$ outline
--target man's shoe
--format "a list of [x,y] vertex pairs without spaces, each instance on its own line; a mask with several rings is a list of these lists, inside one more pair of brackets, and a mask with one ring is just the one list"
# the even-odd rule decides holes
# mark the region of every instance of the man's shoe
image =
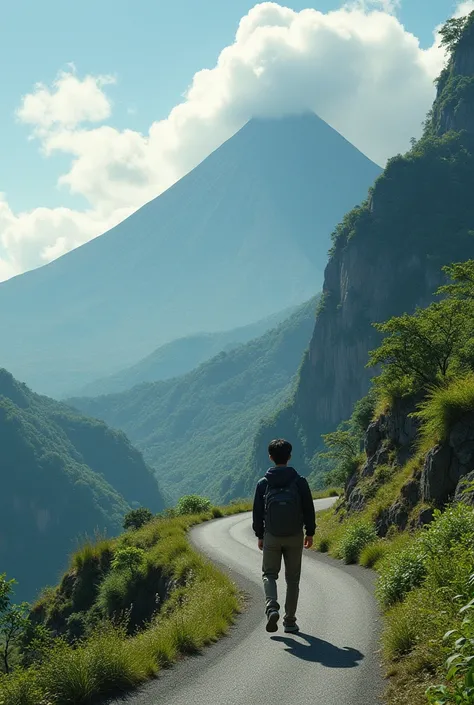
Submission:
[[284,632],[287,633],[298,633],[300,630],[299,626],[296,624],[292,624],[294,625],[285,625],[284,628]]
[[275,610],[271,610],[267,615],[266,631],[272,633],[278,631],[279,612]]

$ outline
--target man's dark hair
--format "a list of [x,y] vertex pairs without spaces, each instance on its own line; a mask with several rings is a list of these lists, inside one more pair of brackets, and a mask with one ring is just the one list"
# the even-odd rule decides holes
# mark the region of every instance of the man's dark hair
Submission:
[[283,439],[276,439],[272,440],[268,447],[268,452],[275,465],[282,465],[287,463],[291,456],[292,450],[292,445],[287,441]]

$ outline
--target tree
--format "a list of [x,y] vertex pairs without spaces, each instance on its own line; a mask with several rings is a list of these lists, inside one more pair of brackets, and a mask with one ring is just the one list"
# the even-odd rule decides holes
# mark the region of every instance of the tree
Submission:
[[456,48],[463,35],[469,16],[459,18],[452,18],[448,20],[440,30],[441,41],[440,42],[440,46],[446,47],[451,54]]
[[335,466],[328,475],[328,482],[336,484],[344,484],[353,474],[357,467],[361,450],[361,437],[354,434],[353,430],[346,430],[343,426],[334,432],[321,436],[328,450],[319,454],[321,458],[326,458],[335,462]]
[[136,575],[144,564],[145,552],[144,550],[137,547],[128,547],[117,550],[111,565],[114,570],[128,570],[132,575]]
[[424,309],[417,309],[414,315],[405,314],[381,324],[375,324],[376,328],[386,336],[379,347],[370,353],[368,366],[373,367],[381,364],[382,371],[375,383],[389,393],[396,392],[403,395],[420,391],[444,383],[451,374],[469,366],[472,360],[472,348],[474,337],[474,303],[454,298],[448,298],[442,301],[434,303]]
[[208,498],[193,494],[194,495],[187,495],[180,498],[177,505],[177,514],[197,514],[207,512],[211,507],[211,503]]
[[0,652],[2,656],[5,673],[9,674],[11,669],[11,665],[10,661],[13,649],[24,635],[28,629],[30,622],[29,618],[30,606],[28,603],[21,603],[20,605],[8,604],[4,610],[0,613]]
[[471,259],[464,262],[458,263],[443,267],[443,270],[451,282],[439,288],[437,294],[444,295],[463,300],[474,300],[474,260]]
[[9,606],[11,594],[12,593],[15,582],[13,579],[9,580],[6,579],[6,574],[0,574],[0,614]]
[[125,515],[123,523],[123,527],[125,530],[132,529],[138,529],[150,522],[153,518],[153,514],[149,509],[142,507],[135,509],[130,511]]

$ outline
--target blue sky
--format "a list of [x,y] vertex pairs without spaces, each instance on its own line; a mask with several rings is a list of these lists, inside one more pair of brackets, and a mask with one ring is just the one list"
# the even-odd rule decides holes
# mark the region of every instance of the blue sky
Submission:
[[[3,68],[2,90],[0,94],[0,191],[6,192],[10,206],[16,211],[40,206],[81,205],[82,199],[57,188],[56,181],[59,174],[67,170],[71,158],[57,154],[47,159],[40,154],[38,144],[28,140],[29,129],[16,121],[14,114],[22,95],[30,92],[37,81],[50,84],[59,70],[74,62],[79,74],[115,74],[119,82],[108,90],[114,104],[113,115],[107,122],[115,127],[146,131],[152,121],[165,117],[180,98],[196,71],[205,67],[212,67],[221,49],[232,42],[239,20],[254,4],[243,0],[178,0],[169,3],[159,0],[83,0],[77,3],[49,0],[40,3],[29,0],[6,2],[2,10],[2,40],[0,44],[0,64]],[[451,0],[404,0],[398,14],[405,27],[419,37],[423,46],[431,45],[433,28],[448,17],[454,8]],[[327,0],[310,3],[294,0],[289,6],[296,10],[311,7],[324,11],[339,7],[340,3]]]

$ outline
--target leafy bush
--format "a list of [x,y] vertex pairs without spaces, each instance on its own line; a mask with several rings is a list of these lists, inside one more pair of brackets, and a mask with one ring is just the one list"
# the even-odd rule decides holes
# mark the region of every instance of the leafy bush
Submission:
[[125,530],[132,529],[138,529],[153,519],[153,513],[149,509],[142,507],[132,510],[125,515],[123,523],[123,527]]
[[357,562],[362,551],[366,546],[376,541],[377,537],[375,528],[372,523],[364,522],[358,522],[349,526],[345,532],[338,546],[338,552],[347,564],[353,563]]
[[211,507],[211,503],[209,499],[198,495],[192,494],[194,495],[188,495],[181,497],[177,504],[176,508],[178,515],[195,514],[203,513],[209,511]]
[[421,542],[426,553],[431,556],[440,556],[445,554],[455,548],[461,546],[474,550],[474,509],[462,503],[458,503],[449,507],[443,512],[436,510],[434,516],[434,520],[422,535]]
[[117,550],[112,561],[112,568],[115,570],[127,571],[133,574],[137,573],[143,565],[145,560],[145,551],[142,549],[134,546],[130,546],[125,548],[121,548]]
[[425,556],[418,542],[414,545],[410,545],[405,549],[397,553],[389,555],[383,565],[381,566],[380,575],[377,586],[377,595],[382,604],[386,607],[400,601],[412,590],[422,584],[426,574]]
[[469,580],[470,601],[459,611],[462,621],[460,628],[448,631],[444,636],[444,640],[454,640],[454,651],[447,660],[446,665],[447,671],[446,678],[448,685],[432,686],[427,692],[428,702],[434,705],[472,705],[474,699],[474,573]]

